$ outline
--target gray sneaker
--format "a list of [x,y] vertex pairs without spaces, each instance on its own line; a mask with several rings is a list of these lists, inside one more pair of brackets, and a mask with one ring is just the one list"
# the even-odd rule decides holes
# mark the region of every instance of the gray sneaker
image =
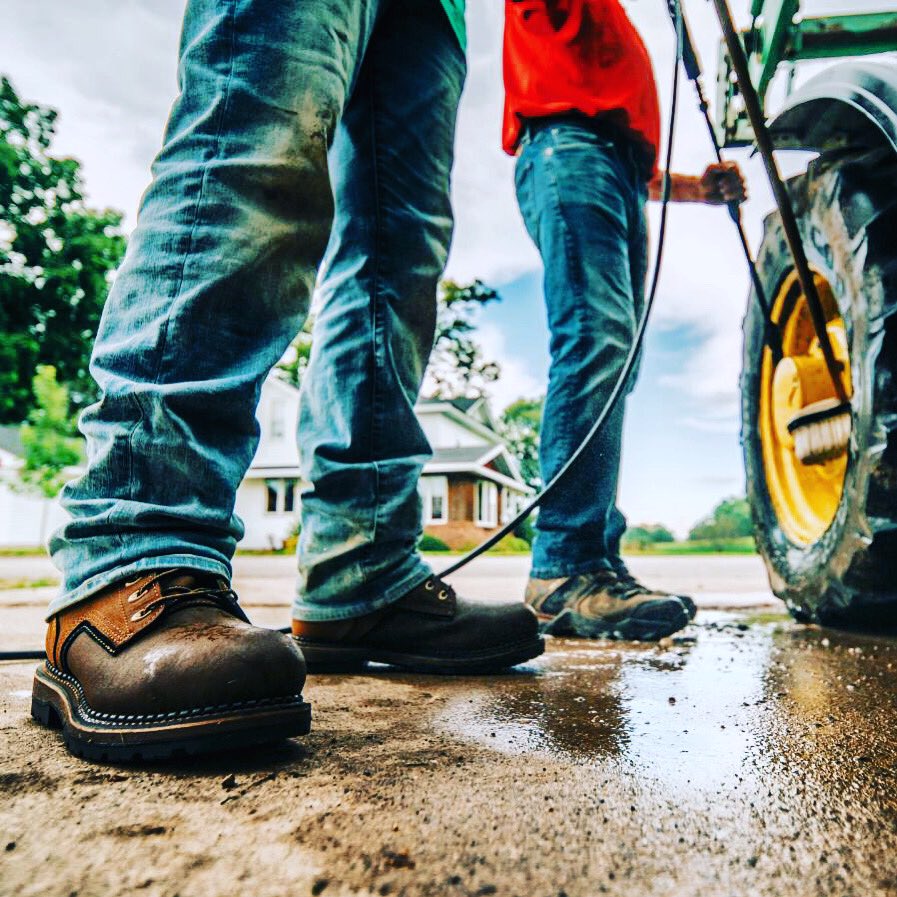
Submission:
[[628,574],[621,575],[611,570],[552,579],[530,578],[524,600],[537,614],[542,632],[552,635],[646,641],[654,641],[670,635],[686,626],[692,617],[690,609],[679,597],[650,590]]
[[684,605],[689,616],[689,620],[693,620],[697,612],[697,607],[693,599],[687,595],[670,593],[662,590],[654,589],[650,589],[642,584],[624,567],[616,570],[617,576],[622,582],[643,592],[666,597],[675,597]]

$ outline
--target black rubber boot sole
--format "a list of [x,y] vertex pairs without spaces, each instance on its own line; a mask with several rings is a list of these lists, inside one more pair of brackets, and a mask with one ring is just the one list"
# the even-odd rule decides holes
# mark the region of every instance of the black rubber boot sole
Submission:
[[60,730],[68,750],[75,755],[90,760],[115,763],[156,761],[255,746],[306,734],[310,731],[311,707],[298,695],[271,700],[248,701],[224,706],[199,708],[195,710],[143,716],[98,713],[87,705],[77,680],[46,663],[35,672],[30,715],[41,725]]
[[317,642],[297,637],[293,637],[304,656],[309,673],[362,673],[369,663],[379,663],[397,667],[410,672],[441,675],[476,675],[500,672],[541,655],[545,649],[544,639],[537,636],[522,642],[500,646],[489,651],[457,655],[424,654],[385,648]]
[[612,619],[584,616],[568,608],[542,626],[542,631],[559,637],[602,638],[635,641],[656,641],[671,635],[685,627],[691,620],[687,607],[677,598],[674,602],[668,599],[646,602],[635,607],[629,615]]
[[690,621],[694,620],[697,613],[697,606],[691,597],[683,595],[676,595],[675,597],[682,603],[686,610]]

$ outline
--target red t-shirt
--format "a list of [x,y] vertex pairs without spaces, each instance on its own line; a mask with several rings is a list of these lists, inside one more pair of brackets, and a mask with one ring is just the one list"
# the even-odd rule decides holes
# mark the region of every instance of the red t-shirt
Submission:
[[542,117],[574,111],[589,116],[604,116],[632,135],[645,150],[646,171],[656,172],[660,130],[659,103],[652,65],[642,39],[617,0],[505,0],[504,62],[505,100],[503,147],[510,154],[516,153],[521,131],[521,119]]

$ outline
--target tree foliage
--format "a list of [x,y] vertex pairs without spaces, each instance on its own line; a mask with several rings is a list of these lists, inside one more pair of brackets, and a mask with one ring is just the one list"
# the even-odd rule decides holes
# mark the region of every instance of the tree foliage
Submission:
[[277,373],[280,378],[298,388],[300,387],[303,378],[310,362],[312,339],[313,318],[309,316],[303,328],[292,342],[286,358],[277,365]]
[[505,409],[499,422],[499,431],[512,455],[517,459],[523,478],[530,487],[539,490],[542,485],[539,466],[539,440],[544,398],[540,397],[535,399],[520,398]]
[[441,399],[476,398],[487,395],[489,385],[499,378],[501,372],[498,363],[484,359],[481,347],[474,337],[477,311],[489,303],[500,299],[499,293],[478,280],[463,286],[448,280],[441,282],[438,294],[436,333],[426,378],[434,384],[433,395]]
[[[497,363],[484,359],[482,351],[475,338],[477,309],[500,298],[497,292],[477,280],[467,285],[459,285],[451,281],[442,281],[437,294],[437,318],[434,344],[426,375],[426,383],[434,397],[445,399],[482,397],[488,393],[488,385],[500,377],[500,368]],[[279,376],[296,387],[300,386],[310,360],[313,324],[310,317],[302,330],[293,341],[286,359],[277,366]]]
[[57,382],[56,371],[52,366],[39,365],[33,381],[34,406],[29,414],[27,423],[22,426],[21,437],[24,449],[24,465],[20,472],[20,478],[26,490],[35,492],[46,498],[52,498],[57,494],[66,480],[65,469],[81,462],[81,439],[74,435],[76,428],[74,418],[71,413],[68,389]]
[[49,155],[56,119],[55,110],[22,101],[7,78],[0,78],[0,423],[18,423],[26,418],[35,401],[32,384],[39,365],[55,365],[59,381],[66,384],[76,407],[89,403],[95,392],[88,371],[89,355],[108,285],[109,276],[122,259],[126,241],[119,231],[121,214],[111,211],[96,212],[85,208],[79,162]]
[[670,543],[675,541],[675,536],[670,530],[661,524],[641,524],[627,529],[622,541],[624,546],[628,548],[644,549],[652,545],[663,543]]
[[743,498],[729,498],[718,504],[711,514],[696,524],[691,530],[688,537],[692,541],[699,540],[703,541],[710,540],[728,539],[753,535],[754,531],[748,501]]

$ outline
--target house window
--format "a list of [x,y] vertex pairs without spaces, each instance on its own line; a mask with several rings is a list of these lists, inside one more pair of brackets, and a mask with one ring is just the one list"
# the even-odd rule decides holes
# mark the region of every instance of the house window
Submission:
[[476,485],[476,502],[475,513],[477,525],[489,528],[497,526],[498,518],[498,490],[496,484],[481,479]]
[[425,525],[444,523],[448,521],[448,479],[444,476],[427,476],[421,478],[419,482],[422,504],[423,521]]
[[501,493],[501,521],[502,525],[509,523],[517,514],[524,505],[524,497],[519,493],[513,490],[506,488],[502,488]]
[[278,510],[279,490],[278,485],[278,481],[274,480],[265,480],[266,492],[266,512],[273,513]]
[[294,512],[295,502],[296,480],[292,479],[284,480],[284,512],[289,513]]
[[501,500],[501,521],[502,525],[507,524],[513,518],[516,508],[515,496],[509,489],[502,487],[500,492]]
[[269,435],[272,440],[279,440],[283,439],[286,433],[286,422],[285,418],[286,406],[284,400],[276,398],[271,400],[270,404]]
[[266,499],[266,512],[271,513],[293,513],[296,506],[296,487],[297,481],[293,479],[266,479],[265,483]]

